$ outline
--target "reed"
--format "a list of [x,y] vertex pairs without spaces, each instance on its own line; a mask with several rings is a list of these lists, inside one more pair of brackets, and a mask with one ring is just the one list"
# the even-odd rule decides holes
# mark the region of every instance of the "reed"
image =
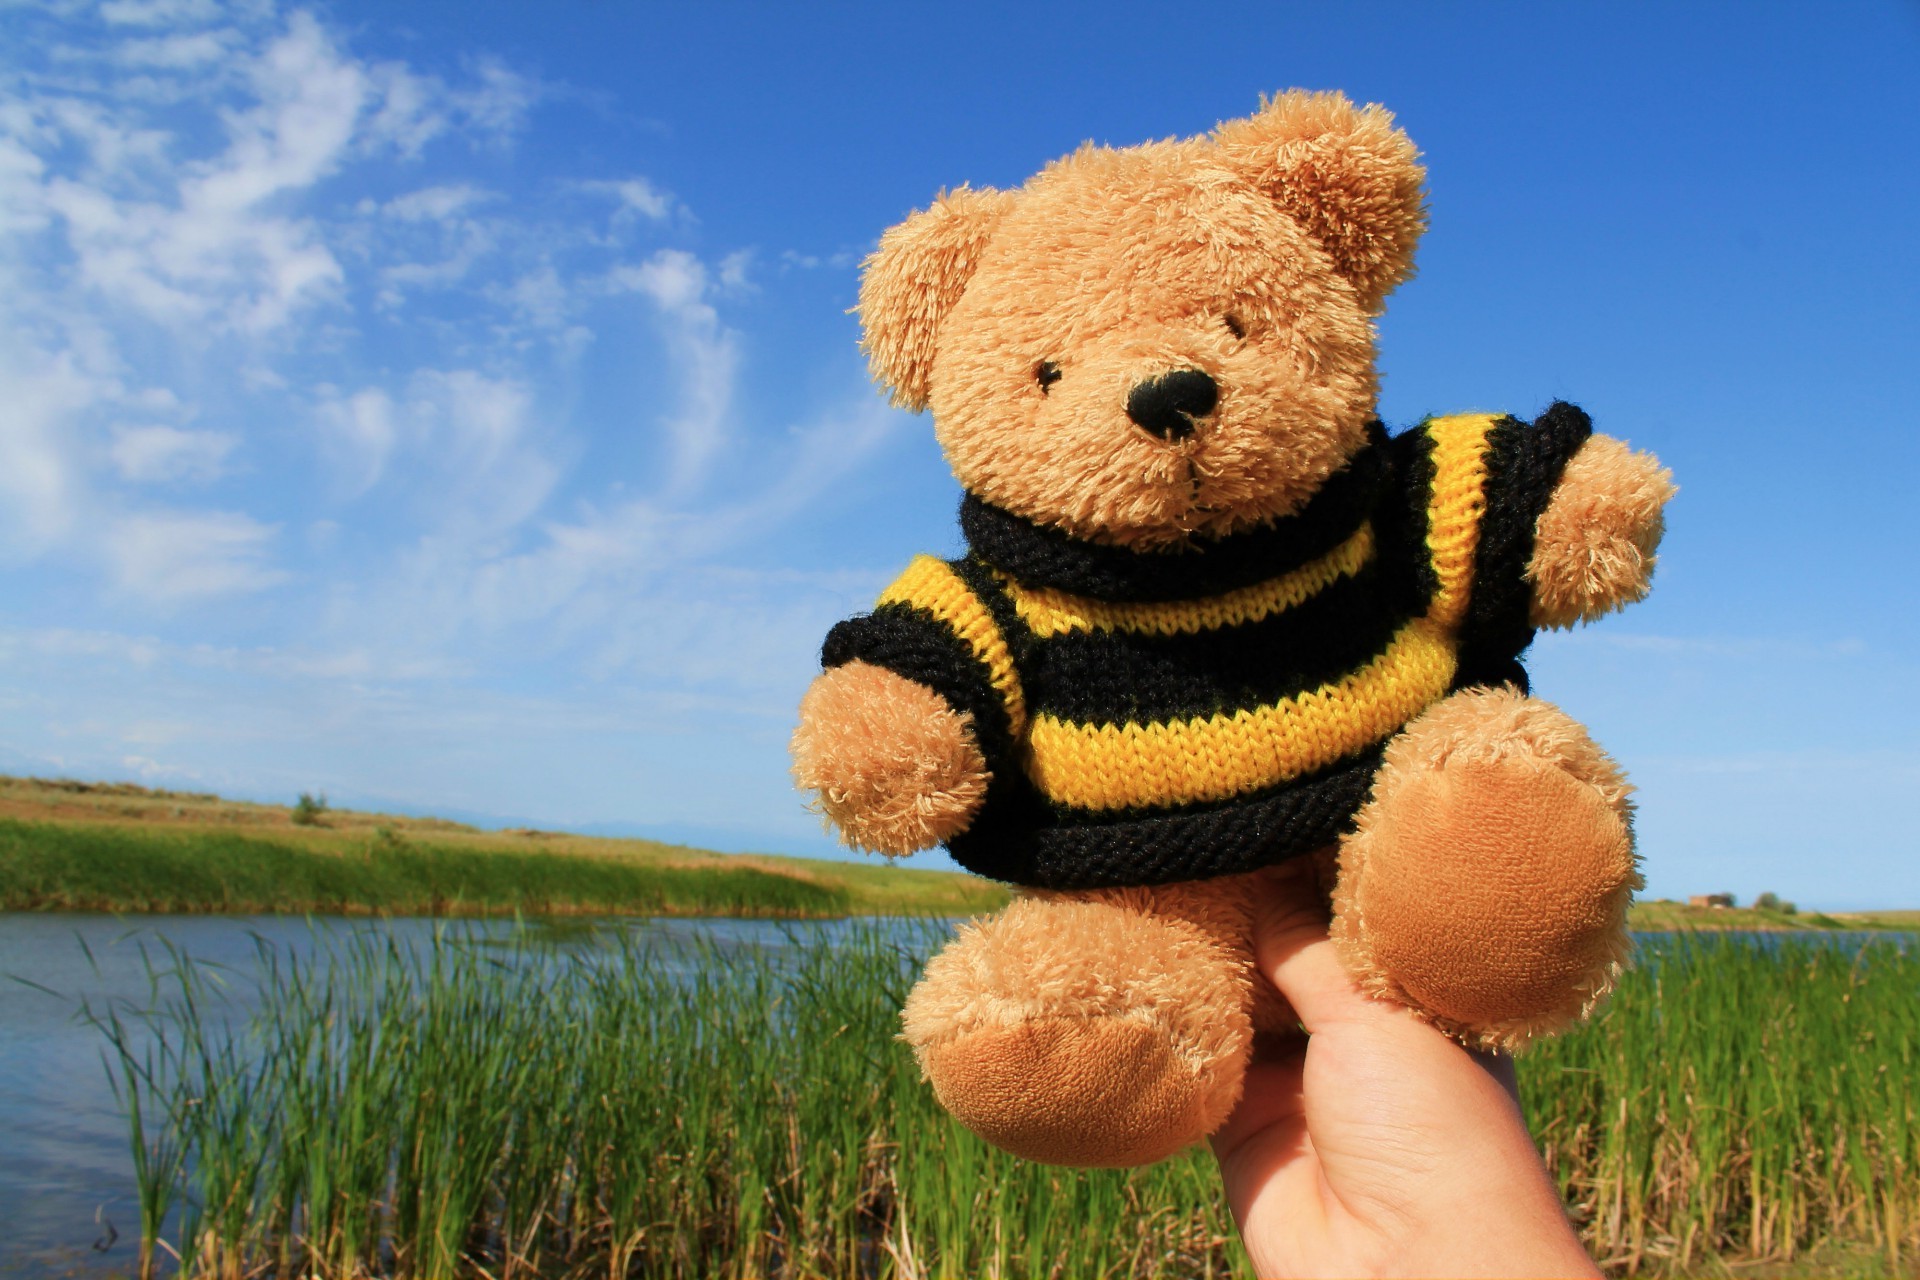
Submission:
[[[1208,1156],[1195,1152],[1144,1171],[1066,1171],[1015,1160],[973,1138],[936,1108],[896,1036],[898,1002],[943,929],[930,923],[872,922],[790,933],[782,946],[660,948],[639,935],[584,949],[553,948],[531,933],[501,949],[448,928],[427,947],[362,936],[297,959],[265,948],[259,1015],[229,1021],[215,996],[219,978],[173,952],[154,956],[156,998],[145,1011],[95,1010],[126,1099],[152,1259],[176,1249],[191,1276],[1213,1276],[1246,1273]],[[1907,1089],[1920,1048],[1920,959],[1885,942],[1865,948],[1682,937],[1662,944],[1596,1022],[1530,1057],[1521,1070],[1528,1113],[1594,1252],[1619,1274],[1693,1274],[1746,1259],[1805,1264],[1808,1250],[1870,1248],[1869,1263],[1898,1276],[1920,1248],[1920,1135]]]
[[1916,1124],[1913,1082],[1920,1074],[1920,953],[1891,939],[1860,945],[1815,934],[1721,939],[1682,932],[1642,941],[1643,961],[1602,1017],[1530,1055],[1521,1070],[1523,1100],[1534,1130],[1595,1255],[1626,1274],[1695,1274],[1709,1260],[1730,1258],[1787,1267],[1838,1248],[1850,1254],[1840,1274],[1857,1274],[1877,1258],[1888,1275],[1907,1275],[1920,1258],[1920,1125]]

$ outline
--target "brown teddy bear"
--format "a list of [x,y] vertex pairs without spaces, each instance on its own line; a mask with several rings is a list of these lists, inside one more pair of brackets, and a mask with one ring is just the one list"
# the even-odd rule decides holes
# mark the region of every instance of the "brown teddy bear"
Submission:
[[1671,482],[1655,459],[1591,431],[1586,414],[1560,403],[1530,424],[1491,413],[1436,418],[1392,437],[1376,421],[1375,319],[1388,292],[1410,276],[1424,217],[1418,153],[1383,108],[1293,91],[1203,137],[1117,149],[1087,145],[1013,191],[959,188],[887,232],[866,267],[858,307],[871,366],[901,406],[932,409],[937,436],[963,489],[964,558],[915,560],[870,613],[833,629],[793,741],[796,777],[852,845],[896,856],[943,842],[963,866],[1020,888],[1003,914],[969,926],[930,964],[904,1010],[905,1033],[944,1106],[1006,1150],[1059,1164],[1132,1165],[1159,1159],[1215,1130],[1237,1101],[1254,1031],[1295,1029],[1290,1010],[1252,966],[1249,930],[1272,863],[1319,852],[1332,878],[1333,934],[1358,981],[1472,1045],[1512,1047],[1577,1020],[1612,986],[1626,950],[1625,911],[1637,880],[1624,776],[1574,719],[1530,695],[1518,658],[1537,626],[1570,627],[1645,595]]

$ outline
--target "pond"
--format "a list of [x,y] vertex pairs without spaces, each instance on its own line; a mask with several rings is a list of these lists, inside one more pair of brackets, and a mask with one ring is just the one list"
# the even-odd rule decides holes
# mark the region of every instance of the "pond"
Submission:
[[[780,951],[834,938],[856,922],[794,923],[734,920],[608,920],[588,922],[439,921],[411,919],[0,914],[0,1135],[0,1203],[9,1210],[0,1244],[0,1276],[126,1274],[133,1269],[139,1231],[127,1124],[105,1069],[106,1038],[77,1011],[138,1010],[153,1003],[156,977],[188,955],[220,996],[215,1020],[242,1021],[256,1012],[262,944],[283,956],[302,957],[360,939],[423,948],[439,934],[460,947],[487,948],[505,957],[562,956],[594,965],[638,936],[692,965],[727,950]],[[1790,938],[1853,948],[1887,934],[1727,935],[1727,942],[1772,949]],[[921,950],[931,938],[926,921],[898,922],[902,939]],[[1647,935],[1642,947],[1656,963],[1664,935]]]
[[0,1233],[0,1277],[131,1273],[139,1232],[127,1124],[107,1074],[105,1035],[78,1014],[83,1003],[98,1011],[145,1009],[153,1000],[155,975],[173,967],[176,954],[188,956],[223,994],[222,1014],[236,1023],[252,1015],[260,998],[255,984],[263,941],[289,957],[369,936],[424,947],[440,931],[459,945],[494,946],[530,937],[558,952],[591,953],[639,931],[663,946],[782,949],[844,929],[847,922],[794,923],[752,920],[627,919],[544,924],[489,920],[178,916],[0,913],[0,1135],[0,1203],[7,1209],[4,1235]]

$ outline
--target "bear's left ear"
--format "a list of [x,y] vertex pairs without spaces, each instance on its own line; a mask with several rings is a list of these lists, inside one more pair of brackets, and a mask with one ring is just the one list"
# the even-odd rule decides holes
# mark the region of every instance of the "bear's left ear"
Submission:
[[890,389],[895,404],[918,412],[927,405],[938,325],[961,297],[1000,218],[1015,196],[992,188],[962,188],[940,194],[930,208],[915,213],[883,234],[878,250],[865,261],[857,309],[863,329],[861,344],[875,378]]
[[1426,223],[1422,192],[1425,173],[1411,139],[1394,125],[1391,114],[1377,104],[1359,108],[1339,92],[1315,93],[1293,89],[1267,102],[1256,115],[1219,124],[1211,137],[1220,161],[1265,191],[1331,255],[1336,269],[1357,289],[1368,311],[1378,313],[1388,293],[1413,275],[1413,252]]

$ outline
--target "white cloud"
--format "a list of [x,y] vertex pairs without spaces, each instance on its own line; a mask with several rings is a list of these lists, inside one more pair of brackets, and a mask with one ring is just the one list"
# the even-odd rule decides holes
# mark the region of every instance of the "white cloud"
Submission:
[[444,221],[475,204],[492,198],[491,194],[467,184],[452,184],[419,189],[388,201],[379,208],[385,216],[403,222]]
[[478,83],[470,88],[454,91],[449,95],[450,103],[478,129],[501,138],[511,136],[523,128],[532,109],[543,96],[542,86],[534,79],[516,72],[495,58],[481,58],[473,68]]
[[490,537],[519,526],[538,511],[559,478],[560,466],[542,450],[536,437],[531,390],[523,383],[464,369],[448,371],[427,370],[416,374],[408,401],[421,469],[431,475],[425,504],[438,530],[465,537]]
[[194,482],[205,483],[219,478],[226,470],[226,459],[239,444],[239,438],[231,433],[203,430],[187,430],[161,425],[129,426],[115,426],[108,455],[121,478],[138,483]]
[[201,511],[156,511],[125,515],[115,521],[104,546],[119,586],[133,595],[159,603],[172,604],[241,592],[256,591],[283,581],[286,575],[267,564],[268,546],[278,529],[240,513]]
[[372,146],[390,146],[407,158],[417,157],[428,143],[447,129],[448,122],[441,104],[444,89],[436,81],[415,74],[401,64],[387,61],[367,69],[368,80],[375,92],[378,105],[366,123],[367,139]]
[[612,197],[616,203],[614,222],[616,226],[642,219],[657,223],[666,221],[678,206],[676,200],[643,176],[613,181],[591,181],[580,184],[581,190]]
[[[886,438],[892,419],[872,396],[785,435],[733,420],[743,347],[724,310],[753,287],[749,252],[695,254],[670,239],[695,225],[692,213],[649,176],[500,189],[502,167],[474,149],[511,144],[548,90],[502,63],[471,59],[453,82],[359,52],[340,30],[305,12],[219,9],[190,0],[117,0],[45,77],[0,80],[0,552],[104,585],[93,618],[48,607],[32,645],[0,632],[0,737],[26,741],[22,698],[37,708],[30,736],[130,770],[197,769],[219,777],[221,743],[252,777],[287,765],[296,720],[310,743],[350,757],[371,731],[427,759],[444,740],[554,741],[571,725],[624,744],[735,716],[777,749],[788,707],[812,664],[811,639],[875,583],[740,567],[739,560]],[[615,334],[665,385],[622,422],[581,370],[614,357]],[[96,631],[100,618],[144,618],[161,638]],[[543,699],[502,692],[521,682],[569,691]],[[120,673],[95,689],[86,671]]]
[[348,496],[360,495],[380,482],[399,432],[394,421],[393,398],[377,387],[370,387],[343,399],[325,399],[316,411],[321,431],[321,450],[330,456],[344,483]]
[[75,525],[83,486],[83,467],[76,455],[71,425],[76,416],[94,404],[104,392],[100,382],[82,372],[74,354],[47,356],[33,351],[12,334],[0,352],[0,465],[0,550],[8,547],[29,552],[40,550],[65,538]]
[[99,16],[109,24],[153,27],[184,23],[211,21],[221,15],[217,0],[108,0],[99,9]]
[[190,71],[230,56],[236,36],[232,31],[220,30],[128,41],[116,46],[111,55],[114,61],[124,66]]
[[613,292],[635,292],[650,298],[657,308],[673,362],[681,374],[680,407],[664,424],[674,449],[668,472],[667,491],[681,493],[695,489],[707,477],[712,464],[728,443],[728,421],[739,358],[737,336],[721,323],[714,307],[708,301],[708,272],[699,259],[680,249],[662,249],[640,264],[623,264],[609,273],[605,286]]

